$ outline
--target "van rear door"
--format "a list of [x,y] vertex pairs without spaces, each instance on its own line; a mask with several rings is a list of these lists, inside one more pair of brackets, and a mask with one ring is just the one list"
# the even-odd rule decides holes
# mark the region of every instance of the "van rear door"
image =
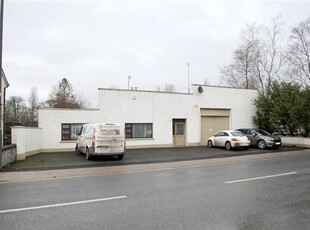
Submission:
[[124,129],[121,125],[117,124],[106,124],[102,125],[98,125],[96,128],[96,139],[95,144],[96,152],[101,153],[111,154],[120,153],[124,153],[124,144],[125,146],[124,139]]

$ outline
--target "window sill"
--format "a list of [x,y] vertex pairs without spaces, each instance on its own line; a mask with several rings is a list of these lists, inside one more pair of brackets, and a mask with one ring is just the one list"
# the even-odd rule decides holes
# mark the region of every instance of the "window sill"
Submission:
[[154,138],[126,138],[126,141],[137,141],[150,140],[154,140]]
[[76,143],[77,140],[62,140],[64,141],[60,141],[60,143]]

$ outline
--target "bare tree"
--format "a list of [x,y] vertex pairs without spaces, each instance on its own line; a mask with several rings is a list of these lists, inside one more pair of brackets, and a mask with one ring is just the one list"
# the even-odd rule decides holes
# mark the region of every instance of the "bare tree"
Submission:
[[232,64],[225,66],[221,68],[221,83],[232,87],[257,89],[264,94],[270,87],[272,81],[279,78],[280,73],[286,63],[286,59],[281,44],[281,38],[282,34],[281,32],[282,26],[280,22],[280,16],[273,19],[272,27],[270,28],[263,26],[256,26],[255,24],[249,25],[243,31],[241,37],[241,44],[238,49],[235,50],[233,54],[233,60]]
[[232,87],[241,88],[258,88],[257,80],[255,77],[254,71],[260,55],[259,53],[260,41],[258,37],[258,27],[254,24],[250,25],[247,25],[243,31],[241,37],[241,43],[238,48],[234,51],[233,56],[232,64],[222,67],[220,71],[222,76],[221,77],[221,83]]
[[264,38],[262,44],[260,53],[261,53],[256,73],[256,77],[259,79],[260,85],[260,89],[263,93],[269,90],[271,86],[271,82],[275,80],[280,78],[283,68],[283,66],[287,63],[287,59],[281,45],[282,37],[282,28],[281,17],[280,15],[272,19],[272,28],[263,27],[264,31]]
[[176,92],[176,87],[172,84],[165,84],[163,91],[166,92]]
[[292,79],[293,80],[307,87],[310,86],[310,17],[304,21],[300,22],[297,26],[292,29],[289,43],[288,54],[290,66],[289,70],[289,74]]
[[12,96],[6,101],[5,114],[5,121],[11,123],[17,123],[25,125],[28,125],[28,108],[23,98],[19,96]]
[[28,100],[29,106],[29,125],[32,126],[37,126],[38,124],[38,111],[39,105],[37,89],[36,87],[32,87],[30,93]]
[[86,98],[81,92],[77,92],[76,95],[76,99],[79,106],[79,108],[90,108],[91,106],[91,105],[90,101],[86,99]]

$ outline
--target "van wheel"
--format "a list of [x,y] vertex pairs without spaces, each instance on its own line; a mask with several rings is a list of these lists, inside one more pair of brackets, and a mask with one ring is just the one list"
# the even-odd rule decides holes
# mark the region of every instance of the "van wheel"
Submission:
[[124,156],[124,154],[120,155],[117,155],[117,159],[120,160],[122,160]]
[[86,160],[90,160],[91,158],[91,156],[89,152],[89,149],[87,147],[86,152],[86,156],[85,154]]

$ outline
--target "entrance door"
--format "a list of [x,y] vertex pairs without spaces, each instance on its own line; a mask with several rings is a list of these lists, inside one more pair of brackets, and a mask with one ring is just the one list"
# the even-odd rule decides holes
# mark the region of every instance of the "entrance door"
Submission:
[[173,131],[174,145],[177,146],[185,146],[186,144],[185,127],[185,120],[181,121],[173,121]]

